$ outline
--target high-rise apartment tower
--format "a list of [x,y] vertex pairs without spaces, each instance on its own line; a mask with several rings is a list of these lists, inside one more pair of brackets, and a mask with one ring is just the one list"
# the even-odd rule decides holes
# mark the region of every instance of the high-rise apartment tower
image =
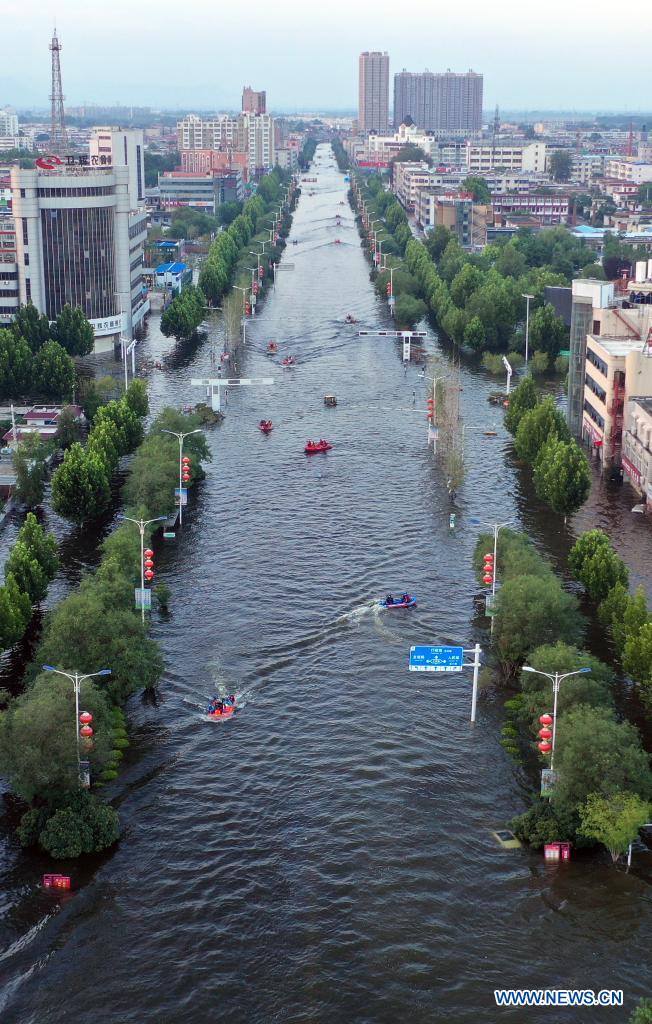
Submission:
[[460,74],[450,72],[440,73],[413,73],[402,71],[394,76],[394,123],[397,128],[409,116],[417,127],[423,130],[440,134],[464,134],[480,131],[482,124],[482,110],[483,76],[472,71]]
[[250,86],[243,87],[242,100],[242,113],[262,114],[266,113],[266,92],[252,90]]
[[359,58],[359,89],[358,128],[361,133],[387,133],[389,121],[388,113],[389,97],[389,57],[387,53],[364,51]]

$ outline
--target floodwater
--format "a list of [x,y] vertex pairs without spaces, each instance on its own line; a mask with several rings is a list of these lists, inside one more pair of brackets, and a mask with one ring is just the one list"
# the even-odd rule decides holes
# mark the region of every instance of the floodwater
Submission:
[[[167,663],[156,704],[132,701],[133,741],[117,791],[125,834],[114,852],[74,872],[78,889],[68,898],[52,901],[37,886],[48,859],[22,854],[5,827],[0,852],[3,885],[0,1020],[33,1024],[91,1020],[96,1024],[395,1024],[399,1022],[624,1021],[633,1002],[650,991],[651,893],[641,874],[615,871],[599,857],[550,868],[538,853],[502,850],[491,833],[524,806],[524,783],[499,744],[501,698],[481,699],[476,726],[470,726],[471,674],[408,674],[409,645],[442,642],[470,646],[485,635],[473,616],[471,554],[480,523],[514,520],[561,558],[572,536],[534,501],[525,475],[512,463],[499,412],[486,401],[494,385],[481,371],[461,367],[468,473],[451,531],[445,478],[426,447],[425,386],[414,363],[405,369],[394,339],[359,336],[343,319],[351,311],[366,330],[391,329],[384,304],[373,294],[343,182],[326,145],[316,156],[317,184],[304,187],[278,283],[251,324],[237,371],[254,380],[273,376],[274,385],[231,389],[224,423],[207,431],[214,458],[176,539],[157,551],[157,572],[172,587],[171,615],[153,623]],[[624,989],[627,1009],[496,1010],[493,989],[514,986]],[[202,395],[189,381],[210,374],[210,343],[177,352],[149,376],[153,407],[194,402]],[[238,693],[240,711],[225,723],[206,722],[199,707],[214,691]],[[633,515],[621,533],[626,553],[651,551],[646,524]],[[419,605],[411,612],[380,613],[376,601],[389,590],[415,592]],[[154,359],[173,349],[151,320],[144,350]],[[598,487],[582,528],[611,515]],[[287,370],[264,354],[270,338],[298,364]],[[326,455],[305,457],[304,442],[325,437],[334,445]],[[255,428],[263,416],[275,424],[267,438]],[[337,409],[324,408],[324,393],[337,394]],[[434,333],[425,347],[437,353]]]

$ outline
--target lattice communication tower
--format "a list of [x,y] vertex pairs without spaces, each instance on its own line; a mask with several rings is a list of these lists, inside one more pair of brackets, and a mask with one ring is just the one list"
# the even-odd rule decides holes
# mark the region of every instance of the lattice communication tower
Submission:
[[60,58],[61,45],[58,39],[55,28],[49,48],[51,52],[51,131],[50,148],[53,153],[61,153],[65,150],[67,143],[64,115],[64,97],[62,89]]

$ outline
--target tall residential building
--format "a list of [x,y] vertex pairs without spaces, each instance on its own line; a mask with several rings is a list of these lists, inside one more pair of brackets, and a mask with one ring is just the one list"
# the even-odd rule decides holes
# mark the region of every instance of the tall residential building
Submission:
[[239,140],[238,149],[247,151],[249,160],[249,170],[251,174],[272,168],[275,163],[274,128],[274,119],[268,114],[256,114],[242,113],[238,119],[239,131]]
[[421,129],[439,134],[463,135],[480,131],[482,124],[483,76],[472,71],[460,74],[448,71],[444,73],[412,73],[404,70],[394,76],[394,123],[397,128],[408,117]]
[[179,152],[196,149],[211,149],[218,150],[228,147],[237,149],[238,127],[239,123],[237,118],[224,115],[208,119],[203,119],[194,114],[190,114],[177,123],[177,143]]
[[0,109],[0,136],[7,137],[5,136],[17,137],[19,133],[18,119],[16,114],[6,109]]
[[94,127],[92,131],[89,146],[91,166],[126,166],[129,170],[129,186],[130,208],[135,209],[144,203],[145,174],[144,169],[144,131],[140,129],[125,129],[110,127]]
[[130,197],[130,170],[128,166],[91,167],[80,158],[80,164],[57,166],[51,169],[24,169],[14,166],[11,171],[12,203],[16,232],[16,270],[18,298],[22,304],[30,301],[53,321],[66,303],[82,308],[94,330],[96,351],[112,351],[122,336],[130,337],[149,309],[149,301],[143,289],[142,259],[147,227],[146,209],[132,209]]
[[262,114],[266,113],[266,92],[252,90],[250,86],[243,87],[242,100],[242,113]]
[[389,57],[387,53],[365,51],[359,55],[359,84],[358,129],[361,133],[375,132],[386,133],[388,128],[389,120]]

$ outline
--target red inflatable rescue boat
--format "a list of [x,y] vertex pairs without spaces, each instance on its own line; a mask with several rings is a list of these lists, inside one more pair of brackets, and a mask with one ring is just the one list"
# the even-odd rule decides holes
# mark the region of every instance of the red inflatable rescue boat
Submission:
[[259,430],[265,434],[269,434],[273,428],[273,424],[271,420],[261,420],[259,424],[258,423]]
[[305,454],[309,455],[328,451],[332,449],[332,445],[325,440],[321,440],[317,443],[310,441],[307,443],[304,449]]
[[217,709],[207,712],[207,717],[211,719],[223,719],[232,717],[237,709],[235,702],[236,698],[234,694],[224,699],[233,702],[229,704],[224,703],[222,710]]

